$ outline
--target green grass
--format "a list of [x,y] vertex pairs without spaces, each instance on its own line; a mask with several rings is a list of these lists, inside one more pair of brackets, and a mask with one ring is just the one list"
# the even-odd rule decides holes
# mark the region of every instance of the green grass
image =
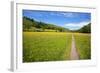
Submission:
[[[23,32],[23,62],[32,62],[47,61],[55,61],[70,60],[71,43],[72,39],[72,33],[60,32]],[[80,58],[81,59],[90,59],[91,57],[91,42],[90,40],[91,38],[90,34],[76,33],[74,33],[76,45],[76,47],[78,51]]]
[[70,59],[70,55],[71,41],[71,35],[70,33],[58,32],[23,32],[23,62],[31,62],[46,61],[55,61],[66,60]]
[[75,35],[74,33],[76,43],[76,47],[78,51],[80,58],[81,59],[91,59],[91,40],[90,42],[91,38],[90,34],[88,34],[76,33]]

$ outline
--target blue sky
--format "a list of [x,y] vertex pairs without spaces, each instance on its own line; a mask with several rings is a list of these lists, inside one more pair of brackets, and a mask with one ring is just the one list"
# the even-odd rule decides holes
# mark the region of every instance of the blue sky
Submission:
[[76,12],[64,12],[50,11],[43,11],[29,10],[23,10],[23,16],[28,16],[26,17],[32,18],[37,21],[39,21],[52,24],[60,26],[67,28],[71,30],[75,30],[79,29],[85,25],[86,25],[91,22],[91,13]]

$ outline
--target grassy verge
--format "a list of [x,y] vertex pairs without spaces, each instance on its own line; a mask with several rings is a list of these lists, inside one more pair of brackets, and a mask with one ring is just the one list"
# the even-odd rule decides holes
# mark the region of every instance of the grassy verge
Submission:
[[91,59],[91,40],[90,42],[91,38],[90,34],[88,34],[76,33],[77,34],[73,34],[75,35],[76,47],[78,50],[80,57],[80,59]]

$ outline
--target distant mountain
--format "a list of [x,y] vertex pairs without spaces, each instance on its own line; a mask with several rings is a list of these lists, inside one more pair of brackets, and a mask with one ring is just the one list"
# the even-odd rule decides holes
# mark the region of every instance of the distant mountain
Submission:
[[37,21],[33,19],[27,17],[23,17],[23,31],[37,31],[35,32],[40,31],[38,32],[45,31],[43,32],[48,31],[50,31],[63,32],[69,31],[69,29],[59,26],[53,24],[49,24],[44,22]]

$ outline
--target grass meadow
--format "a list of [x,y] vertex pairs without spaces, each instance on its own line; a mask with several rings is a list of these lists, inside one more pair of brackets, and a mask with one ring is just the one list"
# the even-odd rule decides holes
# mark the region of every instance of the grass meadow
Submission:
[[78,34],[73,34],[75,35],[76,47],[78,51],[80,58],[81,59],[91,59],[91,38],[90,34],[76,33]]
[[[72,39],[72,33],[60,32],[23,32],[23,62],[33,62],[48,61],[55,61],[70,60],[71,45]],[[91,37],[90,34],[76,33],[74,33],[74,34],[76,45],[77,50],[79,54],[80,60],[83,59],[81,60],[86,59],[90,59],[91,57],[91,46],[90,42],[92,41],[90,41]]]
[[70,33],[60,32],[23,32],[23,62],[31,62],[46,61],[55,61],[66,60],[70,59],[70,55],[71,43],[71,35]]

